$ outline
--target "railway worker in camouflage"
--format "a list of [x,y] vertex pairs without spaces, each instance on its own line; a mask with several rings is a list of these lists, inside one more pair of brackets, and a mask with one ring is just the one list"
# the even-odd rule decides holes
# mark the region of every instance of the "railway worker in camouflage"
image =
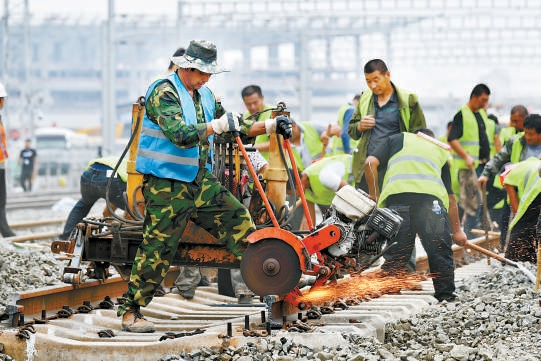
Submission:
[[122,317],[122,330],[143,333],[156,331],[154,324],[143,317],[139,308],[149,304],[168,270],[188,221],[191,220],[222,241],[230,252],[240,259],[247,245],[246,237],[256,229],[248,211],[211,173],[213,135],[228,132],[240,132],[250,137],[277,132],[287,138],[291,137],[291,120],[282,116],[262,122],[243,121],[240,114],[226,112],[209,88],[205,86],[211,75],[226,71],[217,65],[217,51],[215,45],[206,40],[190,41],[185,55],[170,58],[180,68],[167,76],[152,83],[146,94],[146,113],[143,121],[135,169],[144,175],[142,187],[146,210],[143,228],[143,240],[138,248],[132,269],[126,300],[118,309],[118,315]]
[[[202,276],[201,270],[199,267],[183,266],[179,266],[179,274],[173,284],[173,288],[172,286],[169,292],[182,295],[184,298],[189,299],[193,298],[195,294],[195,289],[200,285],[208,285],[209,282],[207,278]],[[169,65],[164,75],[165,77],[178,69],[178,66],[176,65],[170,59]],[[182,56],[185,52],[185,47],[180,47],[173,53],[172,57]],[[164,294],[165,290],[163,290]]]

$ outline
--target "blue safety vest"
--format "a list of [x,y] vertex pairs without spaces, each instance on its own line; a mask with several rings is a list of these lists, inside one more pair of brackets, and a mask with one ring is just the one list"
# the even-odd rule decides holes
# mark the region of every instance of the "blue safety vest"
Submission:
[[[199,169],[199,146],[188,148],[180,148],[170,141],[165,135],[159,125],[150,120],[145,111],[139,142],[136,164],[136,170],[143,174],[151,174],[157,177],[173,179],[181,181],[190,182],[194,180]],[[179,96],[183,119],[187,125],[197,125],[196,111],[193,99],[176,74],[172,73],[163,78],[156,80],[149,88],[145,97],[147,99],[156,86],[164,80],[170,81]],[[213,94],[207,87],[203,86],[199,90],[206,121],[214,118],[215,102]],[[210,149],[210,157],[212,160],[212,150],[213,134],[209,137]],[[207,163],[206,167],[212,171],[212,165]]]

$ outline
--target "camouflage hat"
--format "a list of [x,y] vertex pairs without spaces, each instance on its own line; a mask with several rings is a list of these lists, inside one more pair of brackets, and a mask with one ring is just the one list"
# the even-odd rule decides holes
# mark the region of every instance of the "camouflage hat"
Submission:
[[205,40],[192,40],[190,43],[183,56],[174,56],[170,58],[174,64],[181,68],[194,68],[208,74],[215,74],[227,71],[229,71],[217,65],[217,50],[214,44]]

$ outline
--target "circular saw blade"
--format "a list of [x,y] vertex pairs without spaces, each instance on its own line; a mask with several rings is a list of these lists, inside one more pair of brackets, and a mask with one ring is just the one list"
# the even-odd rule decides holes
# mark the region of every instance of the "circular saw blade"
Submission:
[[299,258],[294,249],[285,242],[278,239],[264,239],[249,245],[243,254],[240,267],[242,276],[245,283],[255,294],[260,296],[273,295],[283,296],[292,290],[299,282],[302,272],[299,265]]

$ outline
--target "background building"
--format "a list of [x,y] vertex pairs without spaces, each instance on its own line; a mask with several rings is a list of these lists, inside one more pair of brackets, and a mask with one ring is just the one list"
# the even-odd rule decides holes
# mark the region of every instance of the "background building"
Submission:
[[2,80],[11,94],[4,113],[6,126],[22,139],[34,136],[35,128],[54,126],[76,129],[101,127],[97,130],[104,154],[114,152],[117,124],[130,122],[131,104],[146,91],[149,82],[166,69],[169,55],[180,45],[186,46],[191,39],[210,39],[218,45],[220,59],[232,72],[212,77],[211,85],[229,110],[243,111],[239,92],[246,84],[257,83],[263,87],[267,102],[285,101],[295,118],[323,123],[334,121],[338,107],[366,88],[362,68],[366,61],[375,57],[384,59],[390,67],[393,81],[418,93],[430,126],[441,134],[457,108],[466,101],[473,85],[479,82],[486,82],[492,90],[490,110],[507,120],[509,107],[520,102],[534,110],[538,107],[537,86],[541,79],[539,71],[541,31],[538,21],[541,10],[541,4],[535,1],[489,0],[478,1],[448,0],[428,1],[360,0],[161,0],[168,5],[167,11],[157,12],[146,9],[151,3],[134,1],[128,11],[118,8],[113,0],[100,2],[101,13],[97,14],[77,2],[71,2],[69,14],[64,7],[56,9],[52,0],[45,11],[41,2],[28,0],[4,0],[1,33]]

